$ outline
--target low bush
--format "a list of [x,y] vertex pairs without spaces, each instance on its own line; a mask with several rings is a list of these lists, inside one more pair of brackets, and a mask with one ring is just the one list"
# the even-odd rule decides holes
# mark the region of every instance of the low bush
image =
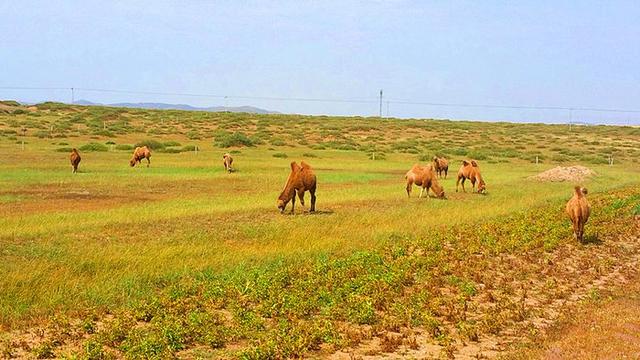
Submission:
[[93,152],[91,151],[99,152],[104,152],[108,151],[108,147],[106,145],[99,143],[92,142],[81,146],[78,150],[82,151]]
[[148,139],[139,142],[135,144],[135,147],[141,147],[146,146],[150,149],[152,150],[159,151],[165,148],[165,147],[164,143],[152,139]]
[[241,132],[237,132],[231,133],[224,132],[217,136],[216,135],[216,140],[217,146],[225,148],[232,147],[251,147],[255,146],[255,142],[245,134]]

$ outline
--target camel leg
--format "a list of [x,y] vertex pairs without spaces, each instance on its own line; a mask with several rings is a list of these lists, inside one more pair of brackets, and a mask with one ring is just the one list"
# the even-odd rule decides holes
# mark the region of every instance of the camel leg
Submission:
[[147,166],[148,168],[150,165],[150,158],[147,158],[148,163]]
[[475,179],[471,179],[470,182],[471,180],[472,188],[472,193],[475,193],[476,192],[475,187]]
[[310,190],[311,197],[311,201],[310,212],[315,212],[315,205],[316,201],[315,188]]
[[412,187],[413,185],[411,181],[409,181],[407,182],[406,191],[409,198],[410,198],[411,190],[412,192]]
[[574,239],[579,240],[578,233],[578,225],[579,227],[577,220],[572,219],[572,223],[573,233]]
[[295,201],[295,197],[296,197],[294,193],[294,197],[293,195],[291,202],[292,201],[291,215],[292,214],[294,214]]
[[446,169],[444,170],[445,174],[445,180],[447,177],[448,173],[448,169]]
[[464,184],[466,180],[466,179],[464,176],[461,181],[461,183],[463,191],[464,192],[466,193],[466,190]]
[[305,191],[298,191],[298,196],[300,200],[301,205],[303,206],[305,205],[304,198]]

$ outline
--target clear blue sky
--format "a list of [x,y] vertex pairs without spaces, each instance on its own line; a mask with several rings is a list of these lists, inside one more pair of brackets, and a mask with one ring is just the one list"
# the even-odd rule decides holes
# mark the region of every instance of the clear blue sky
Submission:
[[[0,86],[76,87],[205,94],[321,98],[376,99],[379,89],[384,89],[385,97],[427,102],[514,105],[536,105],[640,109],[640,2],[634,1],[254,1],[4,1],[0,2]],[[391,104],[389,110],[391,116],[567,122],[569,112],[472,108],[460,108]],[[253,105],[283,112],[315,114],[378,114],[378,104],[319,103],[230,99],[228,105]],[[225,100],[191,97],[80,92],[76,97],[98,102],[151,101],[191,104],[201,106],[225,105]],[[48,99],[70,101],[66,91],[20,91],[0,90],[0,98],[16,98],[27,102]],[[640,124],[640,114],[602,114],[576,111],[573,120]]]

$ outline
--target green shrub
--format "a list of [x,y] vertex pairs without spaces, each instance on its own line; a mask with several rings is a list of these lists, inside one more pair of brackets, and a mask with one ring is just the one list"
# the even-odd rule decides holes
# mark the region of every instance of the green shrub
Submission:
[[466,149],[461,147],[457,147],[450,150],[451,154],[461,156],[463,156],[467,155],[467,151]]
[[303,153],[302,155],[303,157],[312,158],[317,158],[318,156],[312,153]]
[[125,144],[119,144],[115,146],[115,149],[118,150],[130,151],[134,149],[134,147],[133,145]]
[[424,162],[428,162],[432,161],[433,157],[430,155],[426,154],[423,154],[418,157],[418,159],[419,161]]
[[191,140],[197,140],[201,139],[201,136],[199,132],[192,130],[186,133],[187,138],[188,138]]
[[184,152],[188,152],[195,151],[196,147],[196,145],[186,145],[182,147],[181,151]]
[[171,147],[180,146],[182,145],[178,142],[174,141],[168,141],[163,143],[163,145],[166,147]]
[[39,138],[44,138],[49,137],[49,132],[47,131],[41,131],[43,130],[35,132],[34,136],[35,136]]
[[54,151],[59,152],[71,152],[72,150],[72,148],[68,147],[61,147],[63,148],[58,148]]
[[115,134],[112,132],[111,131],[102,129],[102,130],[93,131],[92,134],[95,135],[107,137],[115,137]]
[[91,151],[104,152],[108,151],[108,147],[106,145],[99,143],[92,142],[84,145],[80,147],[79,148],[80,151],[86,151],[90,152]]
[[288,158],[288,155],[286,153],[278,152],[280,153],[275,153],[271,156],[278,158]]
[[593,164],[608,164],[609,162],[608,158],[603,156],[581,156],[580,159],[582,161]]
[[241,132],[235,132],[232,134],[223,134],[222,138],[216,137],[217,146],[225,148],[236,146],[234,147],[244,147],[242,146],[250,147],[255,146],[255,142],[245,134]]
[[165,147],[164,143],[152,139],[148,139],[139,142],[134,145],[136,147],[140,147],[147,146],[149,149],[159,151],[165,148]]
[[486,152],[478,150],[473,150],[471,151],[470,151],[466,154],[469,158],[477,160],[486,160],[491,158],[486,154]]
[[158,152],[165,153],[180,153],[181,151],[181,149],[171,148],[164,148],[157,150]]

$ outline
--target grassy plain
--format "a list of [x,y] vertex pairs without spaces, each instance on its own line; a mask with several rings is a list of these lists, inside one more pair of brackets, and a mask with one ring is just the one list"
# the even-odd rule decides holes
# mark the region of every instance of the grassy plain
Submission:
[[[534,312],[517,309],[517,281],[533,274],[499,267],[497,258],[515,256],[525,264],[535,264],[531,257],[551,257],[573,248],[583,257],[606,253],[595,262],[605,271],[629,255],[618,247],[574,244],[562,208],[574,184],[537,182],[527,178],[558,164],[584,164],[599,174],[585,183],[596,206],[587,234],[598,245],[610,228],[626,237],[625,225],[640,209],[640,170],[633,161],[640,156],[640,129],[625,127],[572,127],[557,125],[458,122],[437,120],[404,120],[207,113],[83,107],[47,104],[29,108],[6,105],[0,111],[0,223],[0,323],[7,337],[3,355],[58,356],[90,358],[128,357],[132,358],[203,357],[281,358],[295,356],[327,356],[379,340],[371,354],[424,347],[434,342],[442,354],[454,354],[465,344],[528,320]],[[290,161],[306,159],[318,174],[318,214],[303,213],[298,203],[296,215],[279,215],[275,202],[288,174]],[[451,163],[449,178],[442,181],[448,200],[405,198],[403,175],[416,162],[426,163],[435,153],[447,156]],[[455,193],[455,174],[462,158],[478,158],[490,194]],[[131,146],[142,141],[154,145],[151,167],[128,167]],[[79,173],[72,176],[66,148],[79,147],[82,157]],[[232,150],[237,172],[224,173],[220,155]],[[548,290],[543,279],[540,292],[549,302],[568,296],[567,291]],[[33,328],[42,329],[34,341],[16,341]],[[514,279],[491,286],[490,272]],[[483,306],[488,291],[500,307]],[[417,345],[416,332],[429,335]],[[611,155],[615,165],[606,164]]]

